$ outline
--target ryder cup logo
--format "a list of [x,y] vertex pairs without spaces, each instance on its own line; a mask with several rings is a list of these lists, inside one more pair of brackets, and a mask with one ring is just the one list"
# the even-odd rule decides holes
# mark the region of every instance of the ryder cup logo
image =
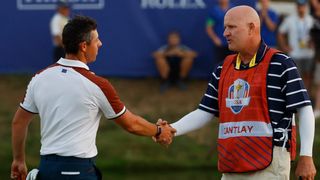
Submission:
[[[57,3],[63,0],[17,0],[17,8],[20,10],[52,10],[56,9]],[[71,8],[75,10],[90,9],[102,9],[104,8],[105,0],[66,0],[63,2],[67,2],[70,6]]]
[[240,113],[244,106],[246,106],[249,104],[250,100],[249,94],[250,86],[247,82],[241,79],[237,79],[229,88],[228,93],[228,98],[226,98],[226,106],[230,108],[234,114],[236,114]]

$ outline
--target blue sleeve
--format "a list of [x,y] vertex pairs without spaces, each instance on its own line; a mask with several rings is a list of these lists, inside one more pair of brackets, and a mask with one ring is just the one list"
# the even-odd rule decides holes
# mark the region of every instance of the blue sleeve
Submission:
[[311,105],[311,101],[310,100],[309,95],[304,85],[304,83],[293,60],[290,58],[283,60],[282,64],[282,68],[283,70],[281,76],[281,81],[283,82],[283,86],[282,89],[285,94],[286,102],[286,106],[287,110],[294,112],[296,112],[297,109],[307,105]]
[[269,16],[272,21],[273,22],[277,24],[279,23],[279,18],[277,14],[273,11],[269,11]]
[[211,78],[208,84],[207,89],[199,105],[198,109],[200,109],[213,114],[217,117],[219,117],[218,97],[218,88],[219,82],[222,66],[220,65],[218,65],[215,69],[213,73],[211,74]]
[[216,15],[217,17],[216,13],[218,10],[216,6],[215,6],[212,8],[211,9],[209,13],[209,15],[207,19],[207,23],[209,20],[212,24],[210,25],[214,25],[217,18]]

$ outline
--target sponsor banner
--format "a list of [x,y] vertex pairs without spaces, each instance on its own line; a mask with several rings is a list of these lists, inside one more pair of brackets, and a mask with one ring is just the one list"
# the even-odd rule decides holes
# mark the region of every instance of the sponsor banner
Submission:
[[206,4],[204,0],[140,0],[141,2],[141,8],[144,9],[204,9],[206,8]]
[[[60,1],[58,0],[17,0],[17,8],[20,10],[49,10],[56,9],[56,4]],[[105,0],[70,0],[66,2],[69,4],[71,8],[75,10],[88,9],[103,9],[105,4]]]
[[236,122],[220,123],[219,126],[219,139],[224,139],[233,137],[246,136],[265,137],[272,137],[273,134],[272,129],[271,123],[267,123],[254,121],[243,121],[241,122]]

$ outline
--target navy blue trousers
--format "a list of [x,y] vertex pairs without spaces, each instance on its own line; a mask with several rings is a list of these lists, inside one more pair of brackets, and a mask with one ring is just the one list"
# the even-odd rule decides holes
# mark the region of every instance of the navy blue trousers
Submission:
[[46,156],[41,156],[41,159],[39,167],[39,172],[37,178],[37,180],[101,180],[102,176],[100,172],[95,165],[95,158],[84,158],[70,157],[66,157],[54,155],[44,155]]

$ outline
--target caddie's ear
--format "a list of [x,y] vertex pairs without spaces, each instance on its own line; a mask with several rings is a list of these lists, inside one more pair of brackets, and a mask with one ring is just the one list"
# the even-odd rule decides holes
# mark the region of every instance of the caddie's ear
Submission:
[[249,28],[249,35],[252,35],[254,32],[256,27],[254,23],[252,22],[251,22],[248,24]]

